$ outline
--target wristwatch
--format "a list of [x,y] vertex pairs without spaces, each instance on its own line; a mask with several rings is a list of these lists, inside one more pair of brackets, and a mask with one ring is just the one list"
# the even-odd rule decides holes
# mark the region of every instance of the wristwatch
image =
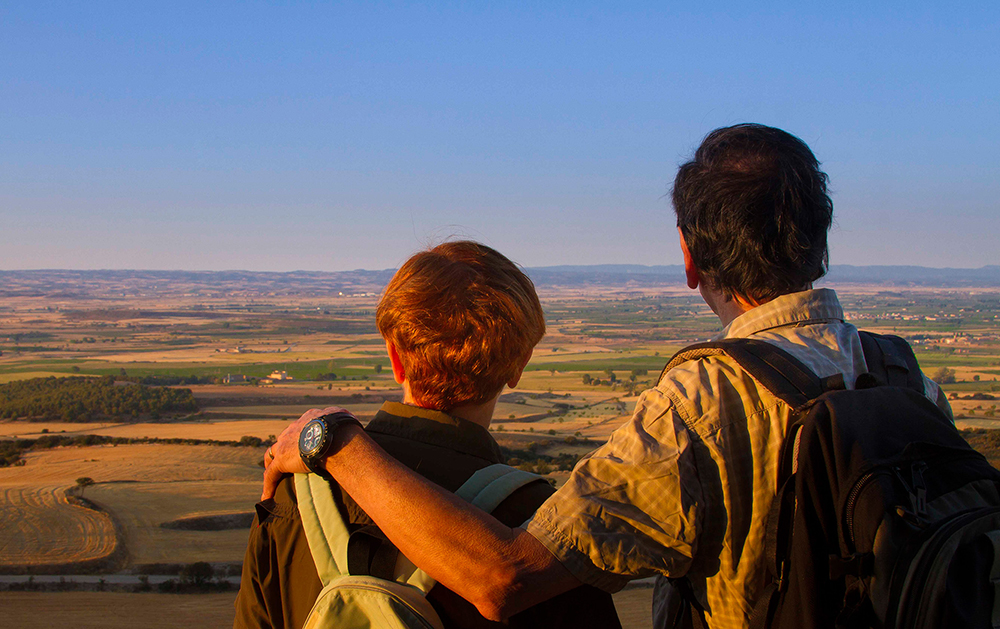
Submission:
[[333,440],[332,436],[341,425],[352,424],[362,427],[360,423],[354,415],[345,411],[339,411],[312,419],[305,426],[300,434],[299,441],[299,448],[300,456],[305,465],[314,473],[329,480],[330,476],[324,466],[323,461],[328,454]]

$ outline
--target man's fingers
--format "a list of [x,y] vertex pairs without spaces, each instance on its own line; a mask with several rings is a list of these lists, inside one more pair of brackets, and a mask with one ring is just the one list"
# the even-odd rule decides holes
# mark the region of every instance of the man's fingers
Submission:
[[282,475],[280,471],[278,471],[276,467],[272,466],[271,468],[265,470],[263,480],[263,486],[261,498],[261,502],[273,498],[279,481]]

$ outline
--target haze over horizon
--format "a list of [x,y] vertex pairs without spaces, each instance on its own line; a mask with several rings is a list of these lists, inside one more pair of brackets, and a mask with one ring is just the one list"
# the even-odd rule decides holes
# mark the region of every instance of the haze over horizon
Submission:
[[830,264],[977,268],[1000,263],[997,235],[1000,188],[1000,5],[915,2],[895,7],[857,5],[792,8],[776,3],[665,7],[658,4],[544,3],[521,9],[441,3],[385,6],[351,3],[323,6],[184,2],[157,7],[117,3],[4,5],[0,15],[0,269],[346,270],[395,268],[413,251],[452,236],[481,239],[526,267],[586,264],[676,265],[681,261],[668,194],[677,167],[713,127],[749,121],[782,127],[809,143],[829,175],[835,208]]

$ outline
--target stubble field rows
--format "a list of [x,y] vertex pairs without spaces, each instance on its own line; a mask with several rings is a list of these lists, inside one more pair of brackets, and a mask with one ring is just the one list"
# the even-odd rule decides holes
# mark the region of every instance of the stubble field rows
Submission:
[[0,488],[0,572],[19,572],[30,567],[35,572],[47,572],[67,569],[71,570],[79,564],[100,562],[112,558],[118,550],[120,544],[113,521],[108,514],[68,502],[65,487],[45,485],[41,486],[10,486]]
[[[139,444],[135,445],[60,448],[27,454],[25,466],[0,469],[0,569],[6,572],[22,572],[26,566],[60,565],[72,573],[71,566],[108,557],[127,548],[129,565],[160,562],[187,563],[198,561],[239,561],[246,543],[247,530],[196,531],[161,528],[162,523],[192,516],[251,512],[259,497],[261,449],[240,447]],[[82,476],[94,479],[95,485],[85,490],[86,498],[107,513],[65,503],[66,491]],[[117,530],[109,513],[119,520]]]

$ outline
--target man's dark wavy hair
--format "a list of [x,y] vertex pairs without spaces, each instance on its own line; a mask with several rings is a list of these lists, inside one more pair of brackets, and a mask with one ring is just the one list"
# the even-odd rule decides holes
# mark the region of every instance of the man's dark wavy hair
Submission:
[[827,234],[832,221],[832,203],[827,192],[827,175],[819,169],[819,162],[802,140],[782,130],[757,124],[740,124],[715,130],[705,138],[692,160],[681,166],[675,179],[672,196],[678,224],[702,280],[729,299],[738,296],[760,303],[781,295],[802,290],[826,273],[828,262]]

